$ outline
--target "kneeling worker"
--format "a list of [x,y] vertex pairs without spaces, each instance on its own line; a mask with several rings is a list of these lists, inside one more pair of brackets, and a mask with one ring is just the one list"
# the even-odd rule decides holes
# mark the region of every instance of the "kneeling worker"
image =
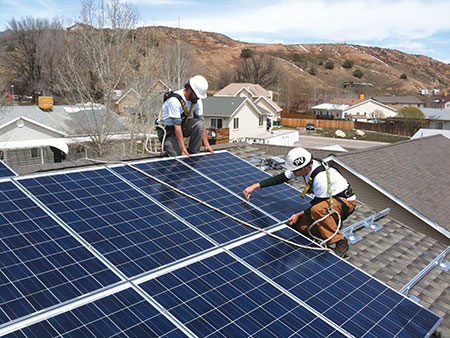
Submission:
[[[306,187],[301,197],[304,198],[306,193],[311,192],[315,196],[311,203],[312,207],[304,211],[292,215],[289,219],[289,223],[294,229],[308,236],[308,227],[315,221],[319,220],[328,214],[328,209],[330,206],[329,191],[331,188],[331,194],[333,198],[332,207],[341,216],[341,220],[345,219],[354,211],[356,204],[356,196],[353,194],[351,186],[338,170],[332,167],[328,168],[330,183],[330,187],[328,184],[328,178],[327,169],[324,163],[320,160],[312,159],[312,155],[306,150],[300,147],[291,150],[288,154],[286,162],[286,171],[278,175],[265,179],[246,188],[243,192],[246,198],[249,199],[253,192],[257,189],[284,183],[297,177],[303,176],[305,181]],[[332,236],[336,232],[338,216],[334,214],[320,221],[311,229],[311,233],[315,236],[326,240]],[[338,255],[342,257],[346,254],[349,249],[348,243],[339,230],[335,236],[326,243]]]
[[[167,156],[174,156],[194,154],[200,152],[200,148],[203,140],[205,150],[214,153],[207,139],[206,128],[204,123],[202,99],[207,97],[208,82],[203,76],[198,75],[191,78],[184,88],[173,92],[169,92],[165,99],[162,111],[156,122],[160,126],[157,130],[158,138],[160,142],[164,142],[163,146]],[[186,149],[184,142],[184,137],[189,137],[189,147]],[[166,134],[164,140],[164,129]]]

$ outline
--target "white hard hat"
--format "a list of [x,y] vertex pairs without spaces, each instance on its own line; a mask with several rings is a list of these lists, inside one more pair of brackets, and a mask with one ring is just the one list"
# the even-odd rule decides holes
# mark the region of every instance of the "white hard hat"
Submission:
[[286,168],[291,171],[294,171],[302,168],[308,164],[309,164],[312,158],[312,156],[310,152],[309,152],[305,149],[301,147],[300,147],[292,149],[289,153],[288,152],[286,163]]
[[199,99],[205,99],[207,96],[208,83],[206,79],[202,76],[201,75],[197,75],[189,79],[189,84],[192,89],[195,93]]

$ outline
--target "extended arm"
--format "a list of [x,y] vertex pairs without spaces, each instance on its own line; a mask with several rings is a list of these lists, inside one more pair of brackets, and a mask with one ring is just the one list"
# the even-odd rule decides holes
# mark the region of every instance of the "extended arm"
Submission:
[[267,187],[284,183],[290,180],[286,177],[285,173],[282,173],[275,176],[265,179],[246,188],[243,192],[244,196],[249,200],[252,194],[256,189],[261,188]]

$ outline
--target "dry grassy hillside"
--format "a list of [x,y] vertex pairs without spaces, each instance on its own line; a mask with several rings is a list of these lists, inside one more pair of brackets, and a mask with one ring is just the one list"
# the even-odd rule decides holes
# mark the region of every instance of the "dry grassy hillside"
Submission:
[[[179,39],[194,48],[200,68],[211,81],[213,89],[217,88],[222,73],[234,74],[234,68],[240,60],[240,53],[243,48],[249,48],[255,52],[267,54],[273,56],[276,60],[280,80],[277,86],[288,78],[298,91],[307,96],[319,94],[332,95],[339,95],[363,92],[369,95],[385,95],[416,94],[419,88],[429,89],[436,88],[445,89],[450,86],[450,65],[435,60],[425,56],[408,54],[395,50],[345,44],[295,44],[291,45],[275,44],[253,44],[233,40],[222,34],[190,30],[161,27],[147,27],[143,30],[151,33],[162,44]],[[374,85],[344,90],[343,84],[347,81],[370,83]],[[341,66],[346,60],[351,60],[355,63],[352,68],[346,69]],[[302,61],[296,64],[291,60],[294,54],[300,55]],[[353,77],[353,72],[357,69],[361,70],[364,75],[360,78]],[[326,69],[325,64],[328,60],[334,63],[334,69]],[[314,67],[317,75],[311,75],[309,70]],[[406,80],[399,77],[406,73]]]

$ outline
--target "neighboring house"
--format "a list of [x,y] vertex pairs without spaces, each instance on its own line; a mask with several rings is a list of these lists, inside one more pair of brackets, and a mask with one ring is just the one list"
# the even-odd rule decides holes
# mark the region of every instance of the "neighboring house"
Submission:
[[115,107],[120,114],[124,114],[128,112],[133,108],[137,106],[142,98],[142,96],[132,88],[131,88],[124,94],[115,102]]
[[318,105],[311,107],[313,114],[319,118],[342,119],[344,118],[344,112],[349,106],[350,105],[342,104],[327,103],[323,103]]
[[88,148],[93,148],[93,139],[98,139],[108,140],[129,138],[129,130],[126,120],[113,113],[106,115],[102,105],[90,105],[85,107],[81,106],[54,106],[52,111],[43,111],[37,106],[7,106],[0,108],[0,149],[3,153],[5,162],[13,168],[23,165],[60,162],[69,154],[73,158],[89,156]]
[[206,128],[215,129],[229,128],[229,142],[244,141],[246,137],[252,137],[263,134],[266,130],[267,124],[267,117],[270,113],[264,109],[255,105],[252,101],[245,97],[220,97],[212,96],[203,100],[205,122]]
[[434,129],[441,129],[450,130],[450,109],[427,108],[421,108],[422,112],[425,114],[425,118],[429,121],[429,128]]
[[272,91],[267,91],[261,86],[257,84],[245,83],[232,83],[217,92],[214,96],[217,97],[225,96],[244,97],[248,98],[252,102],[259,107],[261,107],[266,110],[270,113],[269,118],[272,121],[281,123],[281,114],[282,108],[277,105],[273,100],[273,95]]
[[386,105],[403,106],[401,107],[408,106],[412,106],[420,108],[425,106],[425,102],[420,98],[415,96],[377,96],[371,98]]
[[[365,116],[366,120],[371,119],[379,119],[390,118],[397,115],[397,111],[396,109],[385,104],[379,102],[372,99],[369,99],[362,102],[356,104],[344,110],[343,114],[345,119],[353,119],[354,116]],[[362,118],[357,120],[362,121]]]
[[285,146],[294,146],[295,142],[299,141],[299,134],[298,130],[275,130],[269,133],[264,133],[260,135],[256,135],[252,137],[246,137],[245,141],[250,144],[265,144]]
[[442,135],[435,135],[365,150],[331,156],[327,159],[339,168],[350,181],[359,200],[370,205],[379,211],[387,206],[392,209],[390,215],[412,229],[425,235],[433,238],[446,246],[450,245],[450,226],[448,222],[450,218],[450,177],[448,173],[450,165],[450,140]]
[[420,128],[411,138],[411,140],[417,139],[418,138],[436,135],[442,135],[450,139],[450,130],[434,129]]

